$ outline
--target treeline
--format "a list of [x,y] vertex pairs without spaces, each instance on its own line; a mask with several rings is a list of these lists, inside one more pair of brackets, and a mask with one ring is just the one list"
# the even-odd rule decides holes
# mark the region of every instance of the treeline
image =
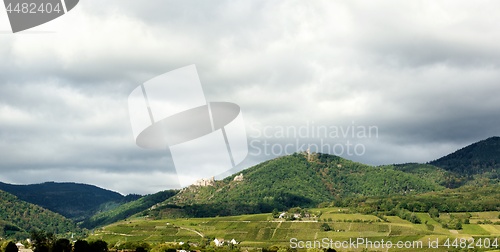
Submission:
[[[105,241],[99,240],[92,241],[78,240],[73,243],[69,239],[63,238],[58,238],[52,233],[48,233],[44,231],[36,230],[38,231],[32,231],[30,235],[30,243],[24,244],[27,248],[31,248],[35,252],[108,252],[108,245]],[[5,241],[2,245],[0,242],[0,252],[19,252],[17,245],[12,241]]]
[[434,207],[440,212],[471,212],[496,211],[500,211],[500,185],[495,186],[481,187],[466,186],[456,189],[448,189],[443,191],[426,193],[418,195],[397,196],[383,197],[362,197],[340,198],[336,201],[330,202],[329,205],[355,208],[362,212],[371,212],[380,211],[385,212],[390,211],[396,208],[406,209],[412,212],[427,212]]
[[[321,203],[318,207],[348,207],[353,209],[357,212],[365,214],[373,214],[377,216],[381,219],[387,221],[384,216],[398,216],[415,224],[423,223],[415,213],[428,213],[430,217],[441,224],[443,228],[457,229],[461,229],[463,224],[469,224],[470,214],[467,212],[500,211],[500,185],[496,186],[480,187],[465,186],[457,189],[449,189],[438,192],[433,192],[417,195],[400,196],[378,197],[366,197],[362,196],[342,198],[338,197],[335,201]],[[445,213],[452,213],[448,221],[439,218],[439,215]],[[433,228],[431,224],[427,227]],[[460,215],[456,213],[464,213]]]
[[108,252],[108,245],[105,241],[99,240],[91,241],[89,242],[85,240],[78,240],[73,244],[70,240],[63,238],[58,240],[54,234],[43,231],[32,231],[31,234],[31,239],[33,250],[35,252]]

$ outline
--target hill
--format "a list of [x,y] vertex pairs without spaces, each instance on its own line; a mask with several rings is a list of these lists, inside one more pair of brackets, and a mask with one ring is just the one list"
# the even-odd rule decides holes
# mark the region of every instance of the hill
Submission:
[[112,209],[106,211],[102,211],[96,214],[79,225],[82,227],[89,228],[93,228],[99,226],[110,224],[130,217],[133,215],[148,209],[159,203],[164,201],[178,193],[178,190],[166,190],[153,194],[144,196],[136,200],[122,204]]
[[83,231],[78,228],[75,223],[61,215],[33,204],[22,201],[15,196],[6,192],[0,190],[0,237],[11,238],[19,240],[29,237],[29,232],[38,229],[57,234],[81,233]]
[[461,186],[465,183],[467,179],[460,175],[442,168],[428,164],[410,163],[404,164],[397,164],[392,166],[396,169],[406,173],[410,173],[429,180],[434,182],[447,188],[457,188]]
[[326,154],[313,154],[309,159],[307,154],[297,153],[292,155],[280,157],[241,171],[242,181],[235,180],[236,174],[215,182],[213,186],[192,186],[185,188],[178,194],[162,203],[160,207],[147,211],[148,215],[156,217],[182,215],[199,217],[223,215],[234,215],[246,213],[256,213],[271,212],[274,208],[285,209],[298,206],[303,207],[313,207],[323,202],[334,201],[342,197],[359,195],[370,196],[405,195],[440,190],[445,188],[437,181],[427,180],[416,174],[401,171],[391,166],[374,167],[344,159],[340,157]]
[[13,185],[0,182],[0,190],[10,193],[22,200],[42,207],[58,213],[68,218],[78,221],[88,218],[98,211],[103,204],[114,202],[121,202],[125,200],[124,196],[115,192],[90,185],[74,183],[62,183],[48,182],[40,184],[24,185]]
[[430,164],[461,175],[468,176],[478,175],[479,174],[487,176],[490,178],[497,179],[499,178],[500,164],[500,137],[493,137],[483,140],[465,147],[437,160],[430,162]]
[[[96,231],[91,238],[105,240],[110,244],[116,244],[111,248],[116,250],[126,249],[132,251],[146,242],[151,244],[151,251],[184,250],[214,251],[214,238],[226,240],[225,246],[215,251],[281,251],[292,250],[293,246],[303,246],[296,251],[306,251],[303,247],[307,246],[304,242],[300,245],[291,241],[319,241],[322,246],[332,246],[339,251],[464,251],[459,248],[459,239],[465,237],[474,237],[476,243],[470,243],[476,248],[471,251],[489,251],[500,248],[498,236],[500,232],[495,223],[500,223],[498,217],[499,211],[460,213],[449,213],[438,216],[432,217],[427,213],[413,213],[420,220],[421,224],[412,223],[398,216],[387,213],[381,213],[376,215],[357,213],[351,208],[327,207],[329,208],[303,209],[311,215],[300,220],[287,220],[273,218],[272,214],[262,214],[207,218],[175,219],[150,220],[143,218],[136,218],[106,226]],[[360,237],[379,243],[390,241],[394,246],[390,249],[360,244],[359,248],[351,247],[344,247],[335,241],[348,243],[350,239],[355,240]],[[466,223],[458,231],[446,226],[454,222]],[[440,246],[429,248],[429,242],[437,240],[441,240]],[[412,245],[402,248],[397,248],[396,244],[400,241]],[[450,241],[449,247],[443,243],[448,237]],[[234,245],[227,242],[234,239],[239,243]],[[328,243],[322,243],[322,239],[327,239]],[[487,244],[483,245],[483,240],[487,240]],[[454,240],[458,240],[456,244],[452,244]],[[324,251],[319,249],[309,251]]]

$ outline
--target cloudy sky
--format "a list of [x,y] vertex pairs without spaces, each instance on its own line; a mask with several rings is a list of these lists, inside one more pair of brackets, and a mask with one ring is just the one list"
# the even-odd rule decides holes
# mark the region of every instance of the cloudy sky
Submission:
[[261,161],[306,148],[324,147],[323,151],[372,165],[431,161],[474,142],[500,134],[500,18],[499,1],[247,1],[82,0],[75,8],[61,18],[24,32],[12,34],[6,12],[0,11],[0,181],[19,184],[49,181],[69,181],[93,184],[122,193],[150,193],[179,186],[169,150],[149,150],[135,145],[126,100],[134,88],[155,76],[195,63],[208,101],[236,102],[241,108],[248,136],[249,156],[231,172],[246,168]]

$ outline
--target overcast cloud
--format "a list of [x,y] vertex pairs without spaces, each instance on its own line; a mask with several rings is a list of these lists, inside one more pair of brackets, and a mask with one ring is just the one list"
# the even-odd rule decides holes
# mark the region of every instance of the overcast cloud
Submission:
[[[250,155],[233,172],[286,153],[279,150],[288,144],[290,150],[298,150],[309,144],[338,146],[328,152],[371,165],[431,161],[474,142],[500,134],[500,30],[499,1],[189,1],[83,0],[71,11],[62,17],[28,31],[12,34],[5,11],[0,12],[0,181],[12,183],[35,183],[47,181],[69,181],[93,184],[123,193],[151,193],[177,186],[175,170],[168,150],[146,150],[135,145],[128,116],[127,97],[135,87],[155,76],[191,64],[196,64],[207,100],[233,102],[240,105],[247,128]],[[313,135],[312,130],[327,126],[330,136]],[[281,134],[282,129],[302,129],[305,135]],[[354,129],[356,134],[332,136],[334,131]],[[363,130],[376,126],[377,135],[363,136]],[[358,148],[358,153],[347,154],[348,145]],[[266,145],[271,148],[270,153],[265,152]]]

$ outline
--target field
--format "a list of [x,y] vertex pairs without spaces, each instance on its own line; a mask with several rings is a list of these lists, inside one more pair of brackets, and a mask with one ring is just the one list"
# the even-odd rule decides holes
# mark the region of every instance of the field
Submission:
[[[498,219],[499,212],[471,213],[471,224],[464,224],[462,230],[447,229],[426,213],[417,213],[418,217],[422,220],[422,224],[414,224],[395,216],[386,216],[387,222],[373,215],[366,215],[355,213],[349,213],[349,209],[329,208],[310,209],[311,213],[323,213],[319,218],[305,218],[301,220],[288,221],[273,218],[271,214],[262,214],[207,218],[149,220],[145,218],[134,218],[107,226],[94,231],[92,238],[103,239],[113,246],[128,242],[143,241],[153,244],[159,244],[169,242],[184,242],[199,243],[204,240],[223,239],[227,241],[234,239],[240,243],[236,246],[241,249],[254,250],[261,248],[267,248],[274,245],[282,247],[321,246],[340,244],[351,239],[363,238],[364,243],[373,242],[372,246],[368,247],[368,251],[461,251],[453,248],[462,246],[473,247],[481,251],[493,251],[490,247],[495,246],[494,239],[500,239],[500,225],[488,224],[475,224],[473,220],[490,220],[494,222]],[[376,247],[377,244],[383,244],[383,240],[386,244],[390,241],[395,247],[397,242],[405,243],[413,248],[386,248]],[[444,221],[461,217],[462,213],[442,214],[440,218]],[[362,251],[365,245],[360,245],[357,247],[341,248],[333,246],[338,251]],[[434,245],[437,240],[440,248],[429,248],[429,244]],[[324,222],[330,227],[331,231],[323,231]],[[486,244],[490,248],[485,250]]]

